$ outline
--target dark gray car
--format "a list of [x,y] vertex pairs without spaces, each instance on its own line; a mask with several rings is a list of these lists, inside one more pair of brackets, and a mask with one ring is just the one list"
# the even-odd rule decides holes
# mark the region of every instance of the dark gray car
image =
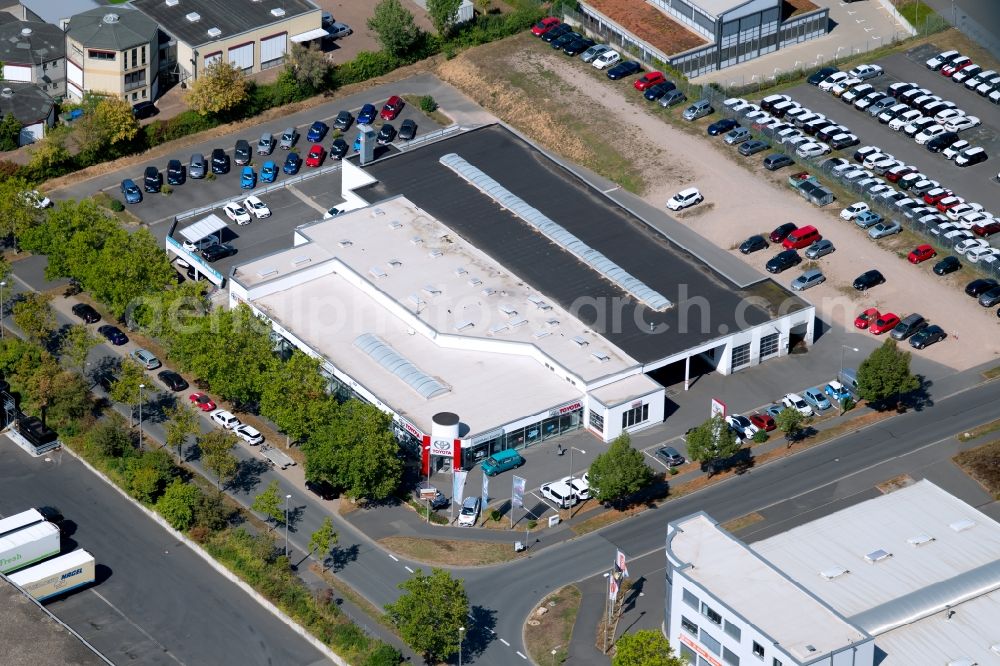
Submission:
[[687,100],[686,96],[681,90],[675,89],[668,92],[657,101],[662,107],[666,108],[674,106]]
[[238,165],[244,165],[249,164],[251,157],[251,152],[249,143],[245,140],[241,139],[236,141],[234,152],[234,162]]
[[656,452],[656,455],[666,463],[669,467],[676,467],[684,464],[686,460],[675,448],[667,446],[659,448]]
[[914,313],[902,319],[892,330],[890,335],[893,339],[901,341],[928,326],[928,323],[922,315]]
[[204,155],[197,153],[191,156],[188,168],[188,177],[195,179],[201,179],[205,177],[207,169],[207,163]]

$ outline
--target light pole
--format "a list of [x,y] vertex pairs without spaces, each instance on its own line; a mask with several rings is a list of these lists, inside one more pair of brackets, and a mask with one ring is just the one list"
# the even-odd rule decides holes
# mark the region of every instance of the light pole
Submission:
[[284,525],[284,538],[285,542],[284,549],[285,557],[288,558],[288,501],[291,497],[291,495],[286,493],[285,498]]
[[[429,480],[431,467],[430,455],[429,453],[430,449],[430,445],[423,447],[427,453],[427,464],[426,485],[426,489],[429,490],[430,486]],[[428,492],[427,503],[427,522],[429,525],[429,519],[431,508],[431,500]]]
[[0,281],[0,339],[4,339],[4,328],[2,324],[2,320],[4,316],[3,288],[7,285],[6,281]]
[[840,375],[844,374],[843,373],[844,365],[844,357],[847,350],[850,350],[857,353],[861,351],[857,348],[851,347],[847,345],[841,345],[842,349],[840,368]]
[[459,644],[459,660],[458,664],[461,666],[462,664],[462,649],[464,636],[465,626],[459,628],[459,637],[460,635]]
[[139,434],[139,449],[141,450],[143,446],[142,412],[143,396],[143,390],[145,387],[145,383],[140,383],[138,389],[139,387],[139,418],[138,422]]
[[582,454],[586,454],[586,451],[575,447],[571,445],[569,448],[571,457],[570,458],[570,480],[572,481],[575,469],[573,459],[573,452],[574,450],[578,451]]

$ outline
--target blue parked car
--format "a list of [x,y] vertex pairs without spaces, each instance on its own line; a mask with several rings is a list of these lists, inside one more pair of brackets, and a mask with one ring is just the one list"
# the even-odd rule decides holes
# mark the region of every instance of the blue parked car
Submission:
[[313,143],[317,143],[322,141],[329,129],[325,123],[321,121],[315,121],[310,127],[307,134],[307,141]]
[[353,143],[353,150],[356,152],[360,151],[361,143],[362,139],[362,135],[359,133],[356,137]]
[[772,404],[762,410],[767,414],[773,418],[777,418],[777,417],[785,408],[781,405]]
[[363,105],[357,117],[357,124],[371,124],[374,120],[377,114],[377,110],[375,106],[370,103]]
[[245,166],[242,171],[240,185],[242,189],[253,189],[256,184],[256,174],[251,166]]
[[850,398],[852,397],[849,391],[838,381],[834,380],[827,384],[824,389],[824,393],[833,401],[837,402],[838,404],[844,399]]
[[126,203],[133,204],[141,202],[143,198],[141,190],[132,179],[124,179],[121,183],[121,191],[125,199]]
[[273,161],[268,161],[263,164],[260,175],[260,181],[263,183],[272,183],[276,180],[277,174],[277,167]]
[[297,174],[302,164],[301,158],[295,153],[293,152],[288,154],[285,161],[282,169],[285,174]]
[[803,396],[805,400],[817,410],[820,411],[828,409],[831,407],[831,403],[819,388],[809,388],[804,391]]
[[882,217],[878,213],[869,210],[861,213],[855,217],[855,224],[863,229],[868,229],[882,221]]

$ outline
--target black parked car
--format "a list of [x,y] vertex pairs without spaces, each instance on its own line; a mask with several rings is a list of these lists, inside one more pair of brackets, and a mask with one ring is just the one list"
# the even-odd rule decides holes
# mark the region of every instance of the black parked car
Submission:
[[738,150],[739,153],[744,156],[752,156],[769,148],[770,146],[767,142],[760,140],[751,140],[741,144]]
[[417,126],[414,120],[410,119],[404,119],[401,124],[398,135],[398,139],[407,141],[411,140],[415,137]]
[[564,22],[543,33],[541,39],[545,42],[550,43],[567,33],[572,31],[572,27]]
[[135,119],[139,120],[155,116],[159,111],[157,107],[150,101],[144,101],[134,104],[132,107],[132,112]]
[[991,279],[975,279],[966,286],[965,291],[966,294],[971,297],[976,297],[998,286],[997,280]]
[[248,165],[251,159],[251,149],[249,143],[245,140],[241,139],[236,141],[234,152],[234,160],[237,165]]
[[768,272],[775,274],[781,273],[785,270],[801,263],[802,260],[795,249],[790,249],[783,251],[776,255],[766,263],[765,267]]
[[853,281],[853,288],[859,291],[863,291],[886,282],[884,276],[877,270],[873,269],[865,272]]
[[306,488],[324,500],[331,500],[336,499],[339,495],[334,487],[326,481],[313,481],[307,480],[305,483]]
[[176,392],[185,390],[189,385],[180,374],[170,370],[162,370],[157,376],[170,390]]
[[784,153],[775,153],[766,157],[763,161],[763,167],[770,171],[774,171],[794,164],[794,160]]
[[354,121],[354,117],[348,110],[342,110],[337,115],[333,123],[334,128],[343,131],[348,130]]
[[143,185],[144,191],[148,193],[157,193],[161,191],[162,183],[162,176],[158,169],[154,166],[147,166],[144,172]]
[[104,325],[98,328],[98,333],[114,345],[119,346],[128,343],[129,339],[122,331],[115,326],[111,325]]
[[237,252],[232,246],[217,243],[204,248],[201,252],[201,257],[210,263],[231,256]]
[[672,82],[667,81],[648,87],[644,93],[644,98],[650,101],[655,101],[660,99],[669,92],[675,89],[676,85]]
[[824,67],[814,73],[807,78],[807,82],[811,85],[818,86],[821,82],[832,74],[840,71],[835,67],[831,67]]
[[391,123],[385,123],[377,134],[377,142],[381,145],[385,145],[391,143],[396,136],[396,129]]
[[992,307],[1000,304],[1000,286],[996,286],[980,294],[978,298],[978,303],[984,307]]
[[563,49],[570,44],[578,39],[582,39],[582,35],[574,31],[565,33],[554,40],[550,44],[551,48],[558,50]]
[[607,70],[607,77],[612,80],[617,80],[628,77],[641,71],[641,67],[636,61],[624,61]]
[[939,152],[947,148],[960,139],[959,135],[954,132],[944,132],[944,133],[928,141],[926,145],[927,150],[933,153]]
[[910,339],[909,342],[912,347],[916,349],[922,349],[946,338],[946,334],[940,326],[935,325],[931,325],[914,334]]
[[769,240],[774,243],[780,243],[793,231],[797,229],[797,224],[790,222],[781,225],[774,229],[769,236]]
[[957,257],[949,256],[936,263],[933,268],[933,272],[937,275],[942,276],[956,271],[961,268],[961,264]]
[[349,150],[349,146],[345,140],[341,138],[337,138],[332,144],[330,150],[330,157],[333,159],[342,159],[346,155]]
[[584,37],[572,41],[563,48],[564,53],[570,56],[576,56],[584,52],[596,43],[594,40]]
[[706,130],[708,135],[713,136],[717,136],[725,133],[739,126],[739,124],[736,120],[729,118],[723,118],[709,125]]
[[180,160],[174,159],[168,160],[167,173],[167,183],[173,186],[184,184],[185,180],[185,170]]
[[765,238],[761,235],[754,235],[745,240],[739,247],[739,251],[744,254],[747,254],[767,248],[768,244]]
[[101,316],[94,308],[88,304],[80,303],[75,305],[71,308],[72,312],[86,323],[94,323],[101,320]]
[[211,170],[213,174],[219,175],[228,173],[230,169],[230,159],[223,149],[217,148],[212,150],[211,161]]

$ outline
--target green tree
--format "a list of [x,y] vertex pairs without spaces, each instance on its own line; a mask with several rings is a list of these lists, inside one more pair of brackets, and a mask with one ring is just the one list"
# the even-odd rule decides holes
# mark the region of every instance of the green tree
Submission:
[[157,502],[156,507],[160,514],[176,529],[185,531],[191,527],[194,522],[196,509],[203,495],[197,487],[191,484],[185,483],[180,478],[175,478],[167,488]]
[[174,468],[168,453],[161,450],[145,451],[140,455],[134,456],[127,459],[123,473],[127,482],[127,486],[132,495],[144,503],[150,503],[154,502],[174,476]]
[[263,515],[267,521],[272,521],[275,526],[283,522],[285,517],[284,508],[284,500],[281,494],[277,480],[273,480],[262,492],[255,496],[251,506],[252,510]]
[[62,369],[53,376],[51,386],[51,397],[48,407],[48,416],[57,424],[67,424],[75,422],[84,417],[92,409],[92,401],[87,383],[80,373]]
[[870,403],[882,406],[919,388],[921,384],[920,378],[910,373],[910,353],[899,349],[895,340],[889,338],[878,348],[873,351],[861,364],[857,371],[858,395]]
[[86,435],[86,445],[104,457],[119,458],[132,449],[132,443],[130,435],[122,416],[116,412],[110,410],[104,419],[98,422]]
[[380,0],[374,7],[373,15],[367,20],[367,27],[374,32],[378,41],[384,50],[395,56],[404,56],[413,48],[420,37],[420,32],[415,23],[413,14],[403,6],[400,0]]
[[199,434],[199,419],[193,408],[188,404],[177,404],[166,410],[167,420],[165,428],[165,445],[175,452],[179,460],[183,460],[183,448],[189,437]]
[[134,470],[129,479],[129,492],[139,501],[147,504],[153,502],[159,491],[159,478],[155,470],[144,467],[140,467]]
[[315,552],[320,555],[320,559],[323,569],[325,570],[325,563],[328,556],[333,545],[337,544],[339,538],[338,533],[334,530],[333,521],[328,515],[324,520],[320,528],[313,532],[310,538],[309,545],[310,553]]
[[717,462],[731,458],[740,450],[741,446],[732,430],[728,427],[721,415],[716,415],[688,433],[686,440],[686,445],[689,457],[694,460],[709,466],[710,471],[714,471],[714,466]]
[[242,69],[231,63],[220,59],[206,68],[193,84],[187,98],[189,107],[202,115],[218,115],[234,110],[247,100],[249,91],[249,83]]
[[342,405],[330,418],[329,422],[317,429],[302,447],[306,457],[306,478],[326,481],[343,490],[351,497],[380,500],[390,496],[398,486],[402,477],[403,467],[398,443],[390,430],[391,418],[373,405],[356,400],[350,400]]
[[60,355],[68,361],[83,374],[85,370],[90,351],[101,342],[98,338],[91,334],[84,325],[75,324],[70,326],[61,342],[60,349]]
[[615,645],[615,654],[612,660],[612,666],[683,666],[685,662],[674,654],[668,641],[658,629],[647,629],[625,634],[618,639]]
[[776,427],[785,433],[786,439],[790,442],[796,441],[801,435],[807,418],[797,409],[791,407],[787,407],[781,410],[776,418],[775,423]]
[[133,360],[126,358],[122,362],[119,370],[116,374],[116,379],[111,385],[109,395],[114,401],[134,407],[138,405],[140,398],[140,385],[147,382],[144,370]]
[[414,575],[397,586],[404,592],[396,601],[385,606],[389,619],[398,629],[402,638],[415,650],[423,655],[427,663],[441,661],[456,653],[459,648],[459,628],[465,626],[468,621],[469,604],[462,580],[453,578],[449,572],[434,567],[428,576],[419,568]]
[[591,488],[595,491],[595,497],[601,502],[618,502],[632,495],[649,483],[652,477],[652,471],[644,461],[643,454],[632,447],[628,433],[623,433],[612,442],[604,453],[598,455],[591,464],[589,472]]
[[[315,430],[321,423],[320,419],[329,415],[329,407],[320,403],[333,399],[327,396],[325,389],[326,382],[320,373],[320,361],[295,349],[288,361],[275,364],[274,370],[269,373],[268,381],[263,382],[260,399],[260,411],[276,423],[292,440],[299,441]],[[295,399],[288,398],[295,395]]]
[[0,151],[7,151],[16,150],[20,145],[20,137],[22,125],[12,113],[7,113],[0,122]]
[[33,144],[30,150],[31,156],[28,167],[39,179],[43,179],[61,174],[63,169],[71,162],[72,156],[67,146],[70,130],[68,126],[61,125],[48,130],[45,137]]
[[134,139],[139,129],[139,124],[133,113],[131,104],[124,99],[114,96],[88,95],[84,105],[88,107],[88,112],[76,123],[74,137],[81,146],[81,153],[86,155],[84,162],[102,161],[104,151],[116,148]]
[[293,74],[296,82],[305,89],[311,92],[320,91],[327,87],[328,79],[331,72],[332,66],[326,55],[315,43],[308,47],[293,43],[286,68]]
[[427,0],[426,4],[427,8],[428,14],[438,34],[444,37],[448,36],[454,28],[458,17],[458,11],[461,4],[462,0]]
[[18,240],[23,232],[36,224],[42,215],[41,211],[33,206],[24,194],[32,189],[30,185],[24,178],[15,177],[7,179],[0,179],[0,235],[5,237],[12,236]]
[[217,489],[221,492],[222,484],[229,481],[235,475],[239,468],[239,462],[232,451],[236,444],[235,436],[231,432],[220,430],[214,430],[199,437],[198,442],[204,466],[217,477]]
[[24,333],[30,340],[36,343],[42,343],[48,340],[57,327],[55,315],[49,304],[52,298],[50,295],[34,292],[25,292],[12,308],[13,321]]
[[223,495],[201,493],[199,490],[199,498],[194,509],[194,525],[214,532],[219,531],[228,525],[234,514],[233,509],[226,505]]

